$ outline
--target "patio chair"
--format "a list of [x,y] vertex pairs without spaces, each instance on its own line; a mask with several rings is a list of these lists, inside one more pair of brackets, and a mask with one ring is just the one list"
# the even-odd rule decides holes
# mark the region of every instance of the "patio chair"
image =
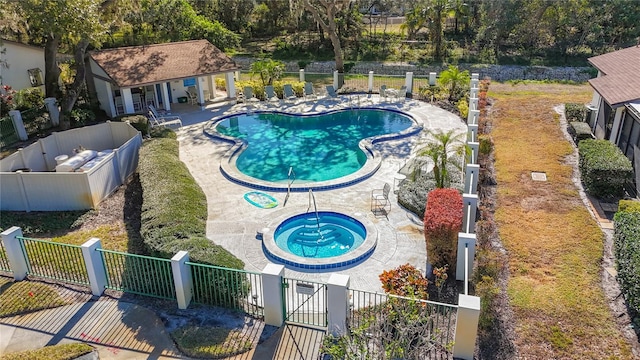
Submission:
[[252,102],[254,103],[259,101],[259,99],[254,96],[252,87],[248,86],[245,86],[243,90],[244,98],[245,102]]
[[403,101],[404,102],[406,98],[407,89],[405,85],[403,85],[396,94],[396,99],[399,99]]
[[156,116],[153,111],[149,110],[148,112],[149,116],[149,122],[151,126],[151,127],[155,127],[173,125],[179,125],[179,127],[182,127],[182,123],[181,118],[177,116],[175,117],[156,117]]
[[313,98],[313,99],[317,99],[317,95],[314,93],[313,84],[310,82],[305,82],[304,89],[304,96],[306,100]]
[[389,199],[389,195],[391,188],[389,184],[385,183],[382,189],[376,189],[372,190],[370,202],[371,206],[371,211],[376,215],[382,215],[387,216],[391,209],[391,203]]
[[286,100],[292,100],[294,101],[298,98],[293,90],[293,89],[291,84],[285,84],[283,88],[283,98]]
[[145,94],[145,104],[147,107],[151,106],[155,106],[155,99],[154,92],[152,91],[146,91]]
[[189,104],[193,105],[197,105],[198,103],[198,96],[195,87],[189,87],[187,91],[186,91]]
[[384,98],[386,101],[387,96],[386,92],[387,88],[388,87],[384,84],[380,86],[379,96],[381,100],[382,99]]
[[114,98],[115,105],[116,115],[122,114],[126,111],[124,111],[124,106],[122,101],[122,97],[118,96]]
[[267,101],[272,102],[279,102],[280,100],[276,94],[273,86],[272,85],[269,85],[265,86],[265,92]]
[[133,104],[134,112],[142,111],[143,108],[141,94],[139,93],[133,93],[132,96],[132,100]]

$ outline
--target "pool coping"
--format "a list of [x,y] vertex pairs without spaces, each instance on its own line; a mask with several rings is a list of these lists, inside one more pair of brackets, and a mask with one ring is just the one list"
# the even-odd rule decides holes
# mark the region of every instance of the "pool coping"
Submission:
[[363,243],[352,251],[339,256],[327,258],[307,258],[295,255],[284,250],[277,246],[275,242],[274,235],[276,229],[284,221],[292,217],[309,212],[300,212],[293,209],[282,209],[275,213],[271,221],[266,228],[261,230],[262,236],[262,248],[265,256],[272,261],[284,265],[289,268],[299,271],[323,271],[334,270],[355,265],[367,259],[376,249],[379,238],[379,233],[373,222],[369,219],[365,213],[355,212],[347,208],[334,206],[330,209],[318,209],[318,212],[324,212],[335,213],[350,217],[356,220],[362,224],[366,231],[366,236]]
[[[355,107],[351,106],[325,111],[309,112],[304,114],[294,111],[268,110],[241,111],[212,118],[203,128],[203,133],[210,138],[220,140],[232,144],[231,148],[226,152],[220,162],[220,170],[224,177],[230,181],[251,188],[263,191],[280,192],[305,192],[310,190],[319,191],[331,190],[346,187],[365,180],[373,176],[380,167],[382,162],[382,157],[373,145],[381,142],[395,140],[418,134],[423,130],[424,126],[423,120],[407,112],[380,106],[362,106]],[[359,147],[365,154],[367,159],[363,167],[351,174],[331,180],[316,182],[294,182],[289,186],[288,182],[270,182],[251,177],[240,172],[235,165],[238,155],[247,145],[246,141],[218,133],[214,128],[217,123],[230,117],[246,114],[267,113],[302,116],[302,117],[323,115],[343,111],[351,111],[355,109],[360,110],[381,110],[395,112],[403,115],[413,120],[413,125],[401,132],[381,135],[363,139],[358,143]]]

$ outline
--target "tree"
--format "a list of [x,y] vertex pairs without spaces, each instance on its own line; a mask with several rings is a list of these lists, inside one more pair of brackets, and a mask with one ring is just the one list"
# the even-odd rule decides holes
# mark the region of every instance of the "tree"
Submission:
[[[418,156],[425,156],[429,158],[433,164],[433,172],[437,188],[444,188],[449,186],[451,182],[449,171],[449,166],[455,166],[459,168],[461,166],[453,162],[453,160],[467,153],[468,149],[463,140],[466,133],[461,133],[455,134],[453,129],[446,132],[440,130],[429,133],[433,138],[427,145],[418,152]],[[421,166],[416,167],[421,169]]]
[[282,75],[286,66],[280,61],[276,61],[272,59],[261,59],[263,60],[256,61],[251,64],[251,76],[258,75],[260,76],[263,86],[272,85],[273,80],[278,80]]
[[[43,42],[45,49],[45,92],[47,97],[61,97],[61,126],[64,130],[70,126],[69,115],[79,95],[79,91],[85,83],[85,55],[89,45],[99,46],[109,20],[114,13],[118,0],[25,0],[20,3],[21,10],[30,27],[30,38],[35,42]],[[61,46],[73,52],[75,75],[73,82],[62,93],[57,82],[61,72],[56,62],[58,52]]]
[[434,44],[434,55],[436,59],[442,59],[443,55],[443,40],[444,34],[443,29],[443,25],[447,14],[448,0],[429,0],[426,10],[426,14],[429,20],[427,26],[429,30],[431,40]]
[[463,89],[470,81],[470,76],[468,70],[462,71],[456,66],[449,65],[448,69],[442,72],[438,80],[441,86],[447,89],[449,96],[449,101],[456,102],[463,97],[464,93]]
[[344,62],[340,37],[338,30],[338,25],[336,21],[338,14],[349,6],[350,0],[290,0],[294,10],[299,16],[303,10],[308,11],[316,22],[329,37],[333,47],[336,65],[336,69],[340,72],[344,72]]

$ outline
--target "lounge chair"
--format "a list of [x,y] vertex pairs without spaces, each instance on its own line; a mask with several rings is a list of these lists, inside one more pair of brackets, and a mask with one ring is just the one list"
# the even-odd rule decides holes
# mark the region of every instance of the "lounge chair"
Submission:
[[317,100],[317,96],[314,92],[313,85],[311,82],[305,82],[304,89],[304,96],[306,100],[308,100],[312,98]]
[[119,115],[124,113],[124,107],[123,103],[122,98],[121,96],[116,96],[114,100],[115,104],[116,115]]
[[260,100],[254,96],[252,87],[248,86],[247,86],[243,88],[244,100],[246,102],[257,102]]
[[154,118],[160,122],[160,123],[170,121],[174,121],[175,123],[179,123],[182,127],[182,120],[180,116],[176,115],[164,114],[160,114],[156,108],[152,105],[149,105],[148,108],[149,108],[149,112],[152,113]]
[[297,98],[297,96],[293,90],[292,85],[290,84],[285,84],[283,88],[283,94],[284,92],[283,98],[286,100],[291,100],[295,101]]
[[143,109],[142,98],[140,93],[133,93],[132,96],[132,100],[133,104],[134,112],[142,111]]
[[338,99],[339,97],[333,85],[328,85],[326,86],[327,96],[330,98],[334,98]]
[[266,86],[265,87],[265,92],[267,101],[272,102],[279,102],[280,100],[277,96],[275,92],[274,88],[272,85],[268,85]]
[[196,88],[194,86],[190,86],[187,91],[186,91],[189,103],[189,104],[193,105],[197,105],[198,103],[198,97]]
[[149,110],[148,115],[149,113],[149,122],[151,126],[151,127],[155,127],[173,125],[179,125],[179,127],[182,127],[182,122],[180,118],[178,117],[156,117],[153,111]]
[[403,101],[404,102],[406,98],[407,89],[405,85],[403,85],[396,94],[396,99],[399,99]]

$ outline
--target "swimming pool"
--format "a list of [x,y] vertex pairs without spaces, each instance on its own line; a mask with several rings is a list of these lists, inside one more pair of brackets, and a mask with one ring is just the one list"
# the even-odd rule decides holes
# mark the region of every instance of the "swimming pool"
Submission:
[[369,157],[360,144],[363,139],[376,138],[391,134],[405,134],[412,127],[417,128],[411,134],[420,131],[421,127],[416,127],[413,119],[401,112],[378,109],[349,109],[314,115],[294,115],[282,113],[268,112],[235,115],[218,121],[215,127],[216,132],[224,136],[241,140],[246,145],[235,159],[235,166],[239,172],[251,178],[273,183],[283,182],[287,181],[290,167],[294,170],[296,182],[322,182],[348,176],[363,168]]

